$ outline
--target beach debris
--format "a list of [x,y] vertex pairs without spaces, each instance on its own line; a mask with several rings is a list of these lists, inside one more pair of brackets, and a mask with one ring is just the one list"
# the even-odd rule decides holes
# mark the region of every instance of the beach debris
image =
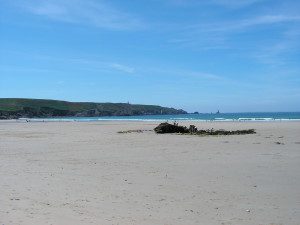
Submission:
[[247,209],[246,212],[250,213],[250,209]]
[[196,133],[197,131],[197,127],[194,125],[190,125],[189,130],[190,133]]
[[139,130],[132,130],[120,131],[116,132],[122,134],[131,133],[142,133],[148,131],[153,131],[151,130],[143,130],[137,129]]
[[179,126],[179,125],[175,123],[173,124],[166,123],[162,123],[160,124],[153,130],[157,133],[163,134],[164,133],[189,133],[189,131],[186,127],[182,126]]
[[275,142],[275,144],[280,145],[284,145],[284,143],[280,142]]
[[256,133],[254,129],[243,130],[239,130],[229,131],[221,129],[219,130],[210,129],[204,130],[198,130],[198,128],[194,125],[190,125],[189,128],[185,127],[186,126],[181,126],[176,123],[172,124],[168,123],[165,122],[160,124],[156,127],[154,129],[155,132],[159,134],[172,133],[184,134],[199,135],[237,135],[250,134],[254,134]]

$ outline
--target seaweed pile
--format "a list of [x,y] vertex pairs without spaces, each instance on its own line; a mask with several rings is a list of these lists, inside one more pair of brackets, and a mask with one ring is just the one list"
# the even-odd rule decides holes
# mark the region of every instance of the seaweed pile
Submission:
[[219,130],[210,129],[204,130],[198,130],[198,128],[194,125],[190,125],[189,129],[185,126],[180,126],[176,123],[172,124],[168,123],[161,123],[155,128],[154,129],[155,132],[159,134],[172,133],[184,134],[197,135],[237,135],[254,134],[256,133],[254,129],[238,130],[230,131],[221,129]]
[[116,132],[120,134],[135,133],[141,133],[149,131],[153,131],[151,130],[143,130],[137,129],[139,130],[132,130],[120,131]]

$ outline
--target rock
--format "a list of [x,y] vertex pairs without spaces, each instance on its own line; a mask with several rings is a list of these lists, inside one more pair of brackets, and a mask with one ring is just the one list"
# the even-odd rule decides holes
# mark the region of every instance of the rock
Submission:
[[155,132],[160,134],[169,133],[189,133],[189,131],[186,127],[177,125],[177,124],[162,123],[160,124],[155,128],[154,129]]

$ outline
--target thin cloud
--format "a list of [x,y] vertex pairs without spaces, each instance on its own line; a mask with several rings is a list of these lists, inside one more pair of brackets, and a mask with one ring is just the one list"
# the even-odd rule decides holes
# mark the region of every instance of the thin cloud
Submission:
[[[228,43],[230,38],[237,34],[244,32],[253,32],[255,29],[266,26],[268,27],[277,25],[296,24],[300,24],[300,16],[279,14],[275,15],[269,14],[271,15],[265,15],[249,18],[237,20],[221,22],[201,23],[188,25],[182,28],[181,31],[178,31],[178,36],[171,39],[167,40],[168,43],[176,45],[176,47],[193,47],[197,46],[200,50],[224,49],[229,49],[230,47]],[[276,29],[280,32],[284,32],[281,29],[285,30],[286,25]]]
[[[91,70],[101,72],[117,73],[128,74],[134,74],[136,70],[134,67],[121,63],[102,60],[96,60],[89,58],[75,58],[67,57],[63,58],[44,54],[39,54],[19,52],[9,52],[15,55],[38,62],[48,62],[54,65],[58,64],[58,68],[60,68],[61,64],[65,65],[67,64],[71,65],[71,68],[76,68],[77,65],[82,70]],[[55,69],[53,65],[52,67],[53,69],[49,70],[41,68],[33,68],[29,69],[22,67],[17,67],[16,65],[12,66],[6,65],[0,65],[0,71],[22,71],[38,73],[55,72],[61,72],[61,69]]]
[[252,5],[258,3],[264,2],[268,0],[211,0],[210,3],[223,6],[230,8],[240,8]]
[[191,77],[200,79],[205,80],[217,81],[226,80],[226,78],[220,76],[215,74],[201,71],[194,70],[190,70],[177,68],[153,68],[149,67],[146,69],[144,69],[142,70],[152,74],[156,74],[172,76],[185,77]]
[[224,32],[228,33],[230,32],[242,30],[253,27],[259,26],[276,24],[294,22],[300,22],[300,16],[277,15],[276,15],[262,15],[264,16],[260,16],[251,18],[232,21],[213,23],[204,23],[187,26],[187,29],[192,29],[196,31],[194,32]]
[[241,8],[249,6],[255,4],[267,1],[269,0],[201,0],[165,0],[168,2],[172,4],[173,5],[182,7],[183,6],[190,7],[188,6],[193,7],[196,5],[213,5],[220,6],[233,9]]
[[135,68],[130,66],[119,63],[113,62],[102,61],[98,60],[82,59],[64,59],[62,60],[77,64],[88,65],[88,68],[91,69],[96,69],[108,71],[123,72],[121,73],[131,74],[135,73]]
[[131,74],[135,73],[135,68],[130,66],[119,63],[114,62],[110,62],[98,60],[93,60],[80,58],[76,59],[68,58],[70,59],[53,59],[67,62],[71,63],[76,64],[86,65],[88,69],[103,71],[119,72],[126,74]]
[[288,31],[284,33],[282,39],[272,44],[268,44],[257,49],[252,55],[252,57],[261,63],[270,65],[271,66],[281,66],[291,64],[298,64],[296,60],[292,58],[291,57],[292,54],[297,54],[299,51],[300,46],[299,42],[300,36],[300,29],[294,29]]
[[117,63],[113,63],[109,65],[111,66],[111,67],[122,72],[129,73],[134,73],[135,71],[136,70],[132,67],[131,67]]
[[30,68],[22,67],[18,67],[14,65],[0,65],[0,71],[4,73],[9,72],[24,73],[49,73],[58,72],[56,71],[47,69],[39,68]]
[[18,2],[18,5],[26,11],[31,13],[35,15],[42,16],[49,19],[57,21],[78,24],[86,25],[115,30],[129,30],[140,29],[144,27],[144,23],[140,19],[135,16],[128,13],[122,12],[106,2],[102,1],[88,0],[30,0],[25,2]]

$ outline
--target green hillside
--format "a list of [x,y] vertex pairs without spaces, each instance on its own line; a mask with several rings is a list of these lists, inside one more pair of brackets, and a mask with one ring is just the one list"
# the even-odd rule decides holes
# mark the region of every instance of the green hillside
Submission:
[[55,100],[35,99],[11,98],[0,98],[0,117],[3,119],[8,119],[24,117],[53,117],[76,116],[80,117],[87,116],[93,117],[94,116],[118,116],[145,115],[170,114],[182,114],[186,113],[185,111],[172,108],[163,107],[154,105],[144,105],[121,103],[103,103],[81,102],[71,102]]

